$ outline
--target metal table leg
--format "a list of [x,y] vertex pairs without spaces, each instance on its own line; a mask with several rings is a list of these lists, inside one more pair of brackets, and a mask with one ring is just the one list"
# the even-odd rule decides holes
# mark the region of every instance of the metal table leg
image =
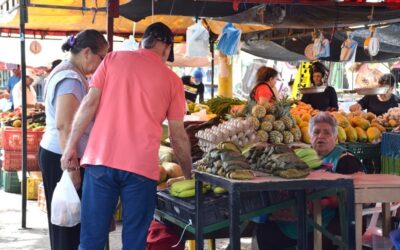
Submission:
[[240,209],[239,205],[240,199],[240,194],[238,191],[234,190],[233,191],[229,193],[229,197],[230,223],[230,240],[231,250],[240,250]]
[[347,221],[348,231],[347,229],[348,237],[347,236],[348,243],[348,249],[355,249],[355,220],[355,206],[354,187],[353,182],[349,180],[347,184],[345,186],[346,194],[346,198],[347,202],[346,203]]
[[196,210],[197,212],[195,216],[196,220],[195,225],[195,230],[196,250],[200,250],[204,249],[203,227],[203,201],[202,186],[202,182],[197,179],[195,181],[196,196],[195,194],[196,204]]
[[297,226],[298,232],[298,249],[301,250],[307,250],[307,213],[306,209],[307,209],[306,199],[305,190],[298,190],[300,191],[296,191],[297,210],[298,216],[298,222]]

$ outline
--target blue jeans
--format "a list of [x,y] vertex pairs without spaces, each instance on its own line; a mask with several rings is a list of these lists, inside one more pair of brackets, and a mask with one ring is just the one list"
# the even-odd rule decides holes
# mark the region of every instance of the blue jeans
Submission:
[[129,172],[115,169],[99,165],[86,165],[83,187],[81,217],[81,229],[79,250],[103,250],[107,239],[111,222],[119,197],[121,197],[122,207],[122,220],[123,224],[122,235],[123,250],[142,250],[146,249],[146,238],[148,229],[154,214],[156,198],[156,182],[145,177]]

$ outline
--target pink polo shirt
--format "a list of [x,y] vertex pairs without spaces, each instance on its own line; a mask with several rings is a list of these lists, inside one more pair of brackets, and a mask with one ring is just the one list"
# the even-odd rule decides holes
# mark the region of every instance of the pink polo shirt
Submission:
[[81,164],[103,165],[113,168],[132,172],[154,180],[159,180],[158,154],[162,133],[162,123],[165,119],[172,120],[183,120],[185,112],[185,101],[183,85],[180,78],[165,65],[159,56],[150,50],[142,49],[136,51],[122,51],[109,53],[97,69],[90,82],[90,87],[101,89],[102,93],[95,120]]

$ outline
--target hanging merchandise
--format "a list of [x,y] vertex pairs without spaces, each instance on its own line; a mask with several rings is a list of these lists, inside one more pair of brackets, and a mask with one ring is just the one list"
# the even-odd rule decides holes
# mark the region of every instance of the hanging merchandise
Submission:
[[341,46],[340,61],[343,62],[353,62],[355,61],[355,57],[358,44],[355,40],[352,39],[353,37],[351,33],[352,32],[347,32],[347,39],[343,42]]
[[209,33],[206,28],[205,29],[201,23],[202,22],[197,22],[197,23],[189,27],[188,28],[186,32],[186,56],[199,57],[204,57],[208,55],[209,49]]
[[314,57],[318,58],[322,58],[329,57],[330,55],[330,44],[329,40],[324,37],[322,33],[323,32],[318,32],[317,36],[314,32],[313,36],[314,40],[313,49],[313,53]]
[[375,56],[379,53],[380,45],[380,41],[376,34],[375,29],[376,28],[371,26],[369,29],[371,33],[370,36],[365,39],[364,44],[364,50],[367,55],[371,57]]
[[219,39],[218,46],[217,44],[217,49],[224,54],[230,56],[238,53],[239,49],[241,35],[241,31],[238,29],[234,27],[232,23],[227,23],[224,27]]

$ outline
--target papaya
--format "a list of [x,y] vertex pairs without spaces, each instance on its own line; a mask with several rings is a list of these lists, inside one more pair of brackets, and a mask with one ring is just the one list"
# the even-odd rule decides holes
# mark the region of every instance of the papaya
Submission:
[[307,113],[306,113],[301,116],[301,117],[303,121],[307,121],[307,122],[311,119],[311,115]]
[[306,127],[301,127],[302,139],[302,141],[308,144],[312,143],[311,142],[310,136],[308,130],[308,126]]
[[368,142],[375,142],[379,141],[380,137],[381,137],[381,133],[379,129],[375,127],[372,127],[368,128],[366,133],[367,133]]
[[309,123],[305,121],[302,121],[299,125],[300,128],[306,127],[308,130]]
[[347,139],[350,142],[356,142],[357,140],[358,139],[356,130],[351,126],[349,126],[344,129],[346,133]]
[[338,142],[341,143],[345,143],[347,139],[347,136],[345,131],[344,128],[343,128],[339,126],[338,129]]
[[370,122],[371,121],[376,118],[376,115],[374,113],[370,112],[367,113],[367,118]]
[[355,129],[357,133],[358,141],[361,142],[366,142],[367,140],[367,135],[365,131],[361,128],[360,127],[356,127]]
[[301,117],[298,115],[292,115],[296,121],[297,124],[299,125],[302,121]]
[[370,126],[370,125],[369,121],[362,117],[358,116],[351,119],[351,125],[355,127],[360,127],[364,130],[367,130]]
[[334,116],[336,117],[336,118],[339,126],[343,128],[345,128],[349,126],[350,124],[349,120],[345,117],[341,115],[338,114]]
[[370,124],[372,125],[370,126],[378,128],[381,132],[381,133],[386,132],[386,128],[381,125],[378,123],[375,122]]

